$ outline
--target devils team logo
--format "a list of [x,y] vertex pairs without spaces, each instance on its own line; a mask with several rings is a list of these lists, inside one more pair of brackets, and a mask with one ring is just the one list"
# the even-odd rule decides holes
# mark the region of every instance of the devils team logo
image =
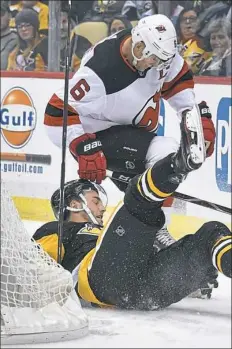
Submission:
[[3,137],[7,144],[14,148],[20,148],[24,146],[30,139],[35,128],[36,124],[36,111],[32,100],[30,96],[27,91],[19,87],[14,87],[6,93],[2,101],[1,106],[0,118],[1,126],[1,133]]
[[151,97],[146,103],[140,111],[134,118],[132,122],[133,126],[142,128],[146,129],[146,131],[150,132],[154,132],[157,130],[159,121],[160,101],[161,91],[157,91],[154,96]]
[[165,29],[164,25],[160,25],[156,27],[155,27],[159,33],[162,33],[166,31],[166,27]]

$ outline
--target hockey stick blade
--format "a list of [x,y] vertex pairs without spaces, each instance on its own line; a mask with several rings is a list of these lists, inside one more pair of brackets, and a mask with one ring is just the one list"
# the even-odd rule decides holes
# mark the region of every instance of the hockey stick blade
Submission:
[[[198,205],[208,208],[227,214],[232,214],[232,212],[231,208],[230,208],[217,204],[201,199],[191,196],[177,192],[173,192],[172,196],[178,199],[192,203]],[[105,175],[109,178],[117,180],[125,183],[129,183],[131,177],[127,177],[123,175],[118,175],[120,174],[114,175],[113,171],[107,170]]]

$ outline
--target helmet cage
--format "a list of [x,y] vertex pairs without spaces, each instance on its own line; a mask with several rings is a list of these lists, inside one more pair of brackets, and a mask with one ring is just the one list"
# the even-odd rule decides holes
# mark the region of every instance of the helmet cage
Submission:
[[[93,224],[99,225],[98,221],[94,216],[89,208],[84,194],[89,191],[93,190],[97,192],[102,202],[104,207],[106,207],[108,199],[107,200],[107,195],[103,187],[98,184],[85,180],[74,180],[66,183],[64,190],[64,219],[67,219],[67,211],[78,212],[85,211]],[[60,193],[59,189],[54,192],[51,199],[51,203],[54,214],[57,219],[59,219],[59,215]],[[78,200],[83,206],[79,208],[70,207],[71,200]]]

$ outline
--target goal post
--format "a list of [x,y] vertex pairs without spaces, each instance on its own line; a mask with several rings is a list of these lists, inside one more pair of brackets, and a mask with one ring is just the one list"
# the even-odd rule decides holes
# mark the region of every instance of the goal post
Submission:
[[1,343],[4,345],[11,344],[26,344],[52,342],[68,340],[79,338],[88,333],[88,322],[87,317],[82,308],[79,299],[76,294],[71,273],[66,270],[53,259],[31,238],[26,230],[10,195],[5,183],[1,179]]

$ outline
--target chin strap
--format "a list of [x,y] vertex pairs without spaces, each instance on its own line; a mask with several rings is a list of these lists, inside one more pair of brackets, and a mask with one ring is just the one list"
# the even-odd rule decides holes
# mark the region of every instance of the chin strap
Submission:
[[82,208],[75,208],[68,206],[66,208],[68,211],[77,212],[85,211],[90,219],[92,223],[99,226],[99,224],[98,222],[87,205],[87,202],[84,196],[82,195],[84,194],[80,194],[79,197],[81,198],[82,202]]

